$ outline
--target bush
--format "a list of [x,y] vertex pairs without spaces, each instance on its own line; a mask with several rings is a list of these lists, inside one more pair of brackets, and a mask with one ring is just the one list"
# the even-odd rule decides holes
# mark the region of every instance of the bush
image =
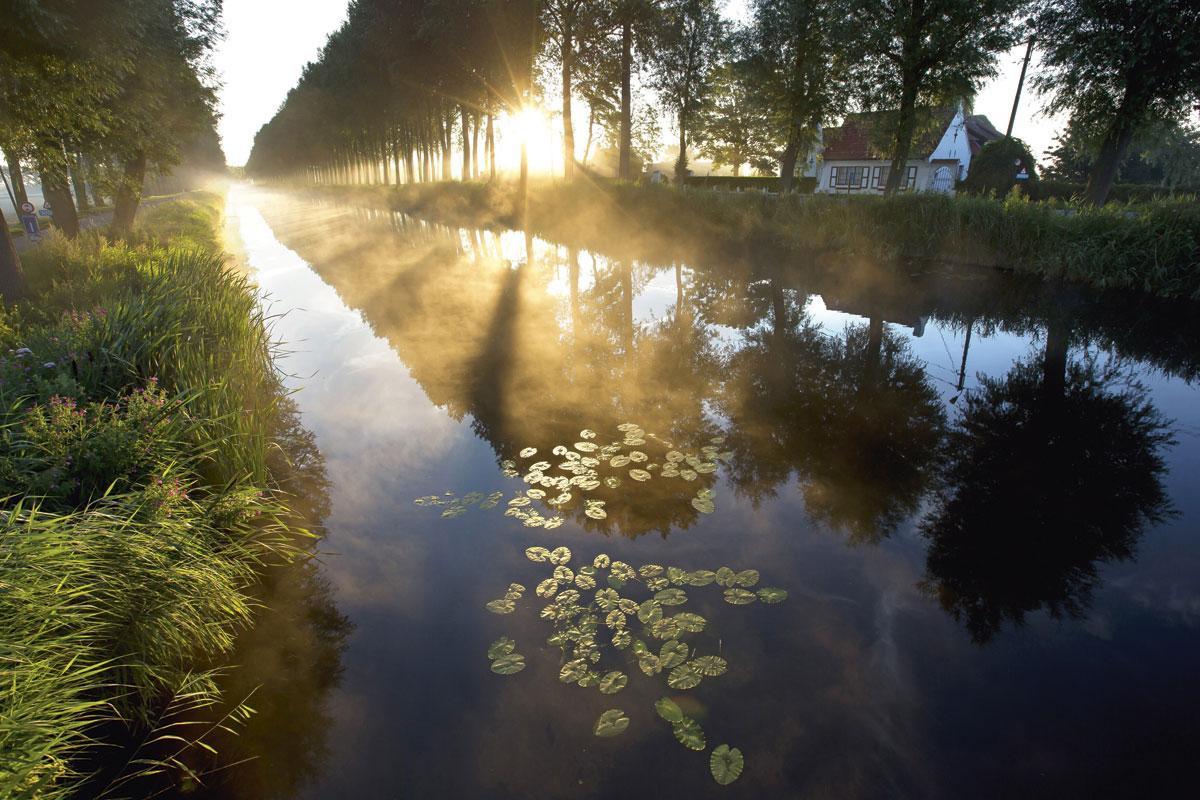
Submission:
[[[764,177],[758,176],[691,176],[686,179],[686,185],[690,187],[731,191],[758,191],[779,192],[780,178],[773,176]],[[817,179],[812,177],[796,177],[793,182],[792,191],[802,194],[811,194],[816,189]]]
[[[1004,137],[984,144],[980,152],[972,158],[967,178],[960,186],[962,191],[977,194],[990,194],[999,198],[1006,196],[1014,186],[1020,185],[1027,192],[1035,192],[1038,180],[1034,159],[1024,141],[1010,137]],[[1018,181],[1017,176],[1023,164],[1028,172],[1028,180]]]
[[[1119,203],[1149,203],[1166,199],[1188,199],[1195,201],[1200,195],[1200,186],[1181,186],[1170,188],[1154,185],[1126,184],[1115,184],[1110,191],[1108,201]],[[1082,197],[1086,188],[1086,183],[1042,180],[1036,187],[1031,187],[1030,198],[1037,200],[1049,200],[1074,201]]]

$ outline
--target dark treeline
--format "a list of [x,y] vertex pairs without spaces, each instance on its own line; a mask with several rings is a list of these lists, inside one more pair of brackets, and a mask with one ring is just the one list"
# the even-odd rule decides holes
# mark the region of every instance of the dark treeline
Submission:
[[[822,130],[856,109],[881,112],[872,147],[893,162],[887,192],[897,191],[904,161],[937,109],[970,100],[996,69],[998,54],[1031,37],[1038,40],[1042,63],[1033,83],[1051,110],[1068,112],[1074,124],[1089,131],[1088,201],[1103,204],[1139,130],[1186,119],[1200,84],[1200,59],[1196,59],[1200,12],[1182,0],[751,0],[744,24],[722,18],[716,0],[353,0],[349,16],[258,136],[247,168],[252,175],[335,183],[390,183],[496,176],[495,120],[530,106],[554,110],[561,124],[564,178],[588,163],[596,130],[614,153],[612,173],[625,180],[637,177],[636,161],[656,146],[657,117],[670,118],[678,135],[677,177],[687,176],[689,150],[736,169],[745,164],[778,175],[786,192]],[[587,109],[587,134],[575,131],[580,104]]]
[[[113,200],[113,232],[123,236],[131,229],[148,173],[165,173],[186,158],[223,166],[215,131],[215,76],[207,58],[220,35],[220,0],[0,0],[0,143],[13,179],[12,191],[18,204],[26,199],[21,164],[31,165],[38,175],[57,227],[70,238],[79,232],[78,214],[106,196]],[[6,222],[0,218],[0,294],[9,299],[24,291],[21,271]]]

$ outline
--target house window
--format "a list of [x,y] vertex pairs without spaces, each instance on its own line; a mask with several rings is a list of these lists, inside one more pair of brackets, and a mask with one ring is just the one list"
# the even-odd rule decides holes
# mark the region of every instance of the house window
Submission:
[[873,171],[873,181],[875,188],[883,190],[886,186],[888,176],[890,172],[890,165],[885,165],[880,167],[875,167]]
[[907,168],[905,177],[902,183],[901,189],[906,190],[915,188],[917,175],[917,166],[909,166]]
[[869,167],[854,166],[850,167],[831,167],[830,186],[850,190],[862,188],[867,188],[869,177]]

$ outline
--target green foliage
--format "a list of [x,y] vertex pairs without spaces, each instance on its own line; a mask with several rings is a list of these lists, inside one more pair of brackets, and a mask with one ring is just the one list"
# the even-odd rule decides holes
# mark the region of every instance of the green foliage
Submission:
[[[260,566],[295,553],[295,535],[273,478],[283,478],[269,452],[285,427],[269,341],[253,287],[227,268],[221,254],[193,246],[112,246],[95,234],[71,242],[54,235],[29,258],[33,296],[17,312],[0,319],[0,439],[4,440],[0,466],[0,632],[6,671],[0,690],[0,797],[55,798],[69,794],[77,759],[100,724],[131,724],[157,737],[190,737],[180,718],[220,699],[209,665],[226,655],[251,613],[250,589]],[[184,206],[163,213],[166,220],[211,219],[201,207]]]
[[[1029,187],[1037,183],[1036,163],[1026,144],[1017,138],[1006,137],[987,143],[971,160],[969,173],[961,188],[975,194],[990,194],[997,197],[1005,197],[1014,186]],[[1016,176],[1023,167],[1028,171],[1028,180],[1018,181]]]

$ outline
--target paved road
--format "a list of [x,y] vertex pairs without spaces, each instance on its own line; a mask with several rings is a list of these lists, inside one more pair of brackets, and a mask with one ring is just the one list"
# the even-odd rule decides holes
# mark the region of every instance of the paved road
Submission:
[[[79,220],[81,230],[106,227],[112,222],[113,209],[109,208],[105,210],[91,213],[86,216],[81,216]],[[139,212],[146,208],[168,200],[176,199],[181,195],[167,195],[143,200],[139,206]],[[36,244],[26,236],[14,237],[14,244],[18,255]],[[48,228],[48,222],[43,218],[39,218],[39,222],[44,233]]]

